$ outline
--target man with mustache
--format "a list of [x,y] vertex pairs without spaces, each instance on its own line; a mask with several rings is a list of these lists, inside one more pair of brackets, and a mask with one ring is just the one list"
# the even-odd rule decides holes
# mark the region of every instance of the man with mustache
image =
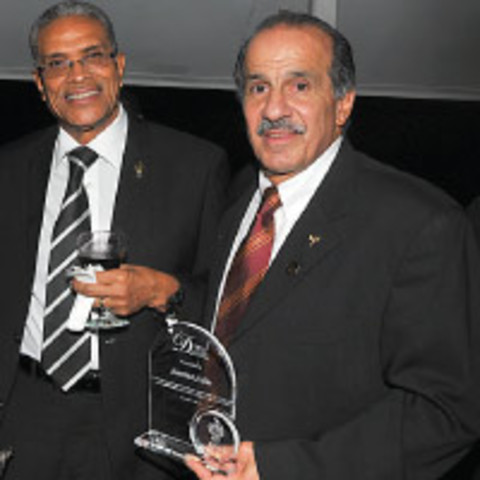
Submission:
[[260,165],[258,177],[237,204],[227,211],[221,224],[207,303],[206,319],[214,319],[212,329],[226,345],[236,367],[238,380],[237,425],[243,441],[235,458],[223,457],[223,448],[207,449],[207,462],[224,471],[219,474],[191,456],[187,464],[202,480],[226,478],[248,480],[362,480],[439,479],[467,450],[480,433],[479,322],[479,260],[471,229],[459,205],[431,185],[373,160],[354,150],[345,138],[345,130],[355,99],[355,72],[350,44],[339,32],[321,20],[303,13],[281,12],[266,19],[240,49],[235,72],[250,141]]
[[[167,128],[142,121],[126,111],[119,100],[125,66],[125,55],[119,51],[110,19],[96,5],[73,1],[58,3],[43,12],[31,28],[30,44],[35,65],[34,80],[41,95],[59,125],[22,139],[0,150],[0,194],[3,207],[0,216],[3,228],[1,256],[2,274],[2,316],[0,325],[0,450],[14,449],[5,479],[95,479],[104,480],[164,478],[161,471],[136,455],[133,440],[147,425],[147,355],[155,337],[165,329],[162,314],[172,296],[178,300],[181,282],[187,304],[192,295],[191,282],[205,272],[225,188],[227,164],[221,149],[204,141]],[[75,283],[75,288],[117,314],[129,317],[129,327],[97,333],[72,331],[68,323],[73,297],[65,273],[76,257],[75,238],[81,230],[111,230],[123,231],[128,241],[128,265],[98,273],[94,284]]]

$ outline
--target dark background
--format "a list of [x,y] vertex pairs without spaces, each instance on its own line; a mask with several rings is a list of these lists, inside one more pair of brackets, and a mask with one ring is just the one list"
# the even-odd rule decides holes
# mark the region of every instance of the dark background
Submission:
[[[422,177],[439,186],[465,206],[475,196],[480,194],[480,102],[388,98],[359,96],[357,100],[348,134],[354,146],[379,160]],[[128,86],[123,89],[124,102],[150,120],[157,121],[208,139],[224,147],[228,152],[234,172],[253,158],[246,136],[240,106],[233,92],[220,90],[203,90]],[[24,81],[0,81],[0,97],[2,108],[0,135],[0,144],[52,123],[53,119],[41,101],[33,83]]]

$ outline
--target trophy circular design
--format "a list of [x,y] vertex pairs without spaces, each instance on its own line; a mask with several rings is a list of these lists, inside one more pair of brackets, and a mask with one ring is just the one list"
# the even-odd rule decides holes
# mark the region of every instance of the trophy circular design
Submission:
[[190,423],[190,437],[197,453],[201,456],[205,454],[207,447],[224,447],[228,448],[230,454],[235,455],[238,451],[240,439],[237,429],[231,418],[219,411],[213,410],[209,410],[201,412],[197,412]]

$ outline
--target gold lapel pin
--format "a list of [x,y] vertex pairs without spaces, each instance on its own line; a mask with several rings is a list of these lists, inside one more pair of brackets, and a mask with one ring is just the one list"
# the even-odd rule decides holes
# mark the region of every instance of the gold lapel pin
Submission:
[[310,248],[314,246],[321,241],[321,236],[312,234],[309,234],[308,239]]
[[141,179],[143,177],[145,170],[145,164],[140,160],[134,164],[134,166],[135,174],[137,179]]

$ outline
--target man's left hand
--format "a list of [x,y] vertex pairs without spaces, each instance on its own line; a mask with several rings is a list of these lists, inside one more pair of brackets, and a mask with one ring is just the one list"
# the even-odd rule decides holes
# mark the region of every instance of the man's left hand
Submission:
[[[241,442],[237,455],[234,460],[225,461],[226,468],[222,468],[223,472],[214,472],[205,466],[205,465],[199,458],[192,455],[187,455],[185,462],[188,467],[195,473],[200,480],[224,480],[228,477],[228,480],[260,480],[256,464],[254,450],[254,444],[251,442]],[[222,463],[220,460],[219,464],[221,467]]]
[[96,298],[95,307],[101,305],[107,308],[117,315],[124,316],[130,315],[145,307],[155,308],[165,312],[169,297],[179,289],[180,285],[176,278],[168,274],[143,266],[124,264],[119,268],[96,273],[96,283],[86,283],[76,280],[72,280],[72,286],[75,291],[87,296]]

